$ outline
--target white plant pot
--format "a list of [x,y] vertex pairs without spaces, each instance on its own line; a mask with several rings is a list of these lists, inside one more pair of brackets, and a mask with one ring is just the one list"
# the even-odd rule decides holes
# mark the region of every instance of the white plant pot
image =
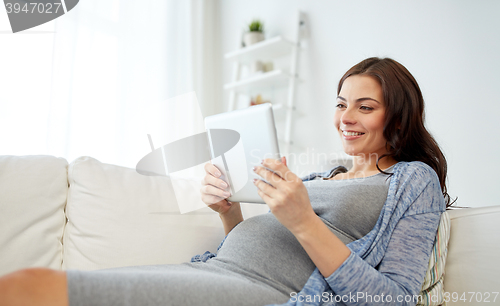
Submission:
[[263,65],[264,64],[260,61],[255,61],[250,64],[250,73],[264,72]]
[[261,32],[248,32],[244,34],[243,41],[245,46],[249,46],[256,43],[264,40],[265,38],[263,33]]

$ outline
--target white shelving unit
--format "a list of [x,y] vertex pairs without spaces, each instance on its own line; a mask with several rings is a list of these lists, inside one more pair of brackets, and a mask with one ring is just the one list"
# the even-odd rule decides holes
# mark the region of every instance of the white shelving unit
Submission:
[[290,53],[294,45],[294,43],[285,39],[281,36],[277,36],[260,42],[238,50],[225,54],[224,58],[229,60],[233,60],[237,61],[241,63],[247,63],[247,64],[256,60],[268,59],[272,59],[280,57],[286,55]]
[[[300,39],[300,27],[305,25],[303,12],[298,11],[295,26],[294,41],[288,40],[281,36],[274,37],[235,51],[224,54],[224,59],[233,61],[233,74],[231,82],[224,85],[224,90],[229,91],[229,102],[228,111],[235,110],[235,103],[239,94],[252,95],[258,93],[265,93],[270,91],[274,88],[287,88],[287,95],[286,102],[280,103],[273,103],[273,111],[285,111],[285,124],[284,139],[280,141],[280,150],[283,156],[288,153],[293,142],[291,139],[291,133],[295,100],[296,87],[298,82],[297,67]],[[263,73],[256,74],[241,80],[241,69],[243,65],[248,65],[256,61],[270,61],[287,56],[290,58],[290,67],[289,71],[285,71],[278,69]]]
[[224,87],[225,90],[233,90],[239,93],[246,94],[250,94],[254,92],[259,92],[264,91],[268,88],[279,86],[286,86],[289,82],[292,77],[291,75],[281,70],[274,70],[268,72],[262,73],[240,80],[230,83],[225,84]]

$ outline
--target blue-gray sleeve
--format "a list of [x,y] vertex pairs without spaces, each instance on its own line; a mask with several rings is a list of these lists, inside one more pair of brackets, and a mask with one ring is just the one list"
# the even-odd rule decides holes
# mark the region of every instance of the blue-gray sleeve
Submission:
[[[372,305],[367,295],[376,296],[390,296],[395,305],[415,305],[428,264],[430,254],[440,217],[439,212],[415,215],[401,219],[395,229],[383,259],[377,270],[368,264],[352,251],[348,258],[333,274],[326,278],[328,284],[336,294],[341,296],[362,295],[353,303],[344,303],[348,305]],[[402,299],[402,303],[397,303],[398,295]],[[405,303],[405,298],[410,300]]]
[[[193,262],[205,262],[210,259],[217,256],[217,254],[215,253],[211,253],[210,251],[206,251],[206,252],[200,255],[194,255],[191,259],[190,261]],[[217,253],[221,247],[226,239],[227,235],[226,235],[217,248],[217,252],[216,250]]]
[[[419,195],[415,198],[414,202],[398,222],[393,231],[383,258],[379,265],[375,268],[366,263],[361,257],[352,252],[345,262],[333,273],[325,279],[332,290],[338,295],[365,295],[364,299],[357,298],[355,302],[347,301],[345,305],[372,305],[368,296],[386,296],[390,295],[394,305],[415,305],[421,288],[439,223],[441,214],[445,209],[439,182],[434,179],[429,182]],[[412,189],[406,192],[411,193]],[[398,299],[403,299],[399,303]]]

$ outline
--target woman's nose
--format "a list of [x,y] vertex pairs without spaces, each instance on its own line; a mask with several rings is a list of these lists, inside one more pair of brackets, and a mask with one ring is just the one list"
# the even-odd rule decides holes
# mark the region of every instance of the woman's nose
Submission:
[[341,123],[347,125],[347,124],[351,125],[356,123],[356,115],[354,111],[352,109],[348,108],[342,113],[341,119]]

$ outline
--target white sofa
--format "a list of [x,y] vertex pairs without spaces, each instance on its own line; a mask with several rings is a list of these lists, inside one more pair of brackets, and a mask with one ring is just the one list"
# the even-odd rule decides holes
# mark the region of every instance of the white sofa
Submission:
[[[90,157],[81,157],[69,164],[65,159],[48,156],[0,156],[0,276],[22,268],[31,267],[46,267],[59,270],[76,269],[90,270],[124,266],[177,263],[189,261],[193,255],[216,250],[224,235],[218,215],[208,208],[185,214],[179,213],[171,185],[168,177],[151,177],[139,175],[132,169],[102,163]],[[500,206],[450,210],[451,232],[445,271],[444,288],[450,295],[450,305],[475,305],[488,296],[490,305],[500,304],[500,269],[495,263],[500,257],[500,215]],[[269,211],[266,205],[242,204],[245,218]]]

